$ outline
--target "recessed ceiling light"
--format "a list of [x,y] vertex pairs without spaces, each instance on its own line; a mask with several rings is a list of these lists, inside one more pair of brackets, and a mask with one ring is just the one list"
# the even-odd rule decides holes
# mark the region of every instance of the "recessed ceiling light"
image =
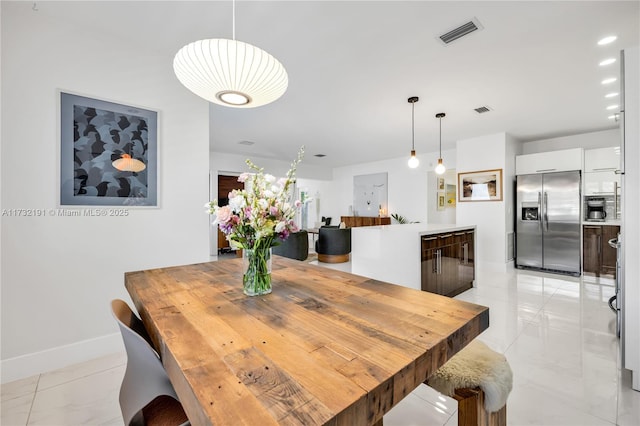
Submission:
[[608,116],[608,119],[616,119],[616,115],[615,114],[613,115]]
[[614,58],[609,58],[604,60],[599,63],[600,66],[604,66],[612,64],[616,62],[616,59]]
[[250,146],[255,144],[255,142],[249,141],[247,140],[237,141],[238,144],[243,145]]
[[617,36],[608,36],[598,41],[597,45],[605,45],[611,43],[617,39]]
[[602,82],[603,85],[609,84],[614,82],[617,81],[617,78],[613,77],[605,79]]
[[615,92],[611,92],[613,93],[609,93],[605,95],[605,98],[610,98],[615,97],[619,95],[619,93]]
[[605,109],[610,110],[616,109],[620,106],[616,105],[611,105],[609,106]]

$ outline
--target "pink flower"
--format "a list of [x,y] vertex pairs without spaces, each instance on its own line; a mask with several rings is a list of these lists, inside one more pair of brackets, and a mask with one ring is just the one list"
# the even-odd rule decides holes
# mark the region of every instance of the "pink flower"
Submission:
[[231,218],[232,214],[231,208],[228,206],[223,206],[218,209],[216,220],[219,223],[225,223]]
[[295,203],[294,202],[296,208],[299,208],[302,204],[303,203],[299,200],[296,200]]
[[242,173],[238,178],[238,182],[244,183],[248,178],[249,178],[250,174],[245,172],[246,173]]

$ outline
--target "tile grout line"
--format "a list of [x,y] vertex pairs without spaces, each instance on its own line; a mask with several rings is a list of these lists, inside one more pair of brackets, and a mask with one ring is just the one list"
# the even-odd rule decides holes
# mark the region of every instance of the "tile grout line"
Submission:
[[29,423],[35,400],[38,391],[38,387],[40,383],[40,380],[42,376],[42,374],[38,374],[38,378],[37,380],[35,389],[32,396],[31,403],[29,407],[29,410],[26,421],[25,426],[29,425]]
[[[527,327],[532,326],[534,320],[523,320],[526,324],[507,347],[503,353],[506,357],[507,352],[511,347],[520,337]],[[545,302],[544,296],[543,292],[543,302],[541,306],[537,311],[533,318],[536,318],[542,311],[547,304],[553,297],[558,291],[559,287],[556,287],[553,292]]]
[[[108,371],[122,366],[126,366],[126,360],[125,362],[100,369],[98,369],[95,371],[61,382],[51,386],[40,389],[37,391],[42,391],[52,389],[59,386],[71,383],[78,380],[84,379],[88,377]],[[52,371],[40,374],[39,376],[38,385],[40,381],[40,377],[44,374],[51,373],[60,370],[52,370]],[[90,360],[87,362],[91,362],[94,360]]]

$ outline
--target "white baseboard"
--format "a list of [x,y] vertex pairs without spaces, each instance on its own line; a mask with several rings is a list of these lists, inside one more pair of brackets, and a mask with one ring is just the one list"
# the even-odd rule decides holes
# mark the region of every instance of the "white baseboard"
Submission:
[[54,370],[117,352],[124,352],[124,347],[120,333],[114,333],[107,335],[37,352],[6,359],[0,361],[1,383],[6,383]]
[[485,271],[490,272],[488,271],[499,272],[506,272],[513,268],[514,263],[513,261],[501,262],[495,262],[491,261],[479,260],[476,272],[480,269],[481,271]]

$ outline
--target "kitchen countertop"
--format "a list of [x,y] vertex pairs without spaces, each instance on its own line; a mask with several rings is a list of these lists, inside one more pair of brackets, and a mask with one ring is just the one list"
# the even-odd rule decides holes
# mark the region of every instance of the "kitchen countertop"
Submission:
[[603,221],[591,221],[583,220],[581,225],[594,225],[615,226],[621,226],[621,220],[610,220],[602,222]]
[[352,232],[370,231],[396,233],[396,232],[409,233],[421,236],[426,235],[430,235],[447,232],[451,232],[473,228],[474,230],[476,225],[446,224],[414,223],[409,224],[402,224],[384,225],[361,227],[352,228]]

